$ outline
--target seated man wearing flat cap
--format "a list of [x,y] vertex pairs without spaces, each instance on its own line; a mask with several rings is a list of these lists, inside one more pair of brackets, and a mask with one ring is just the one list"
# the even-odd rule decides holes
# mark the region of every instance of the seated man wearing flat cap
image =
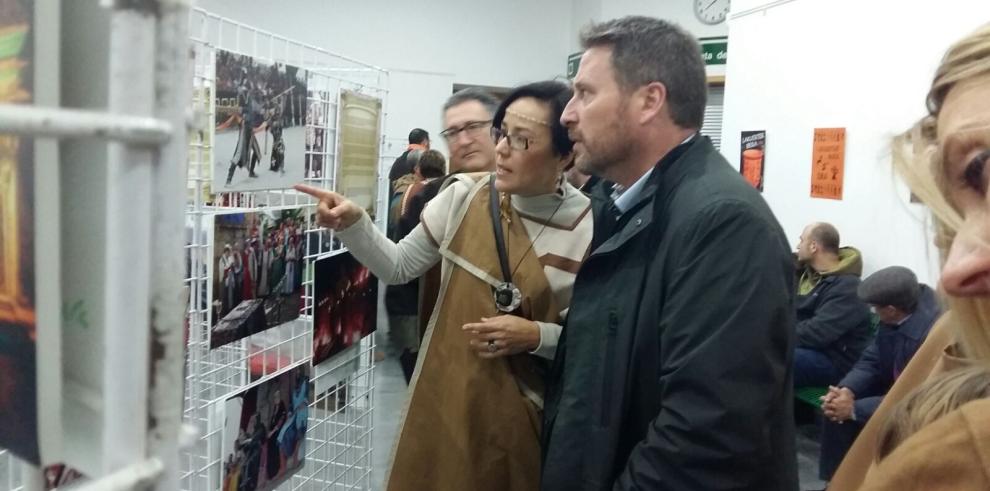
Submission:
[[913,271],[899,266],[893,266],[878,271],[862,281],[857,291],[858,297],[869,305],[880,321],[878,332],[873,343],[867,348],[848,374],[822,398],[824,418],[820,464],[820,479],[828,481],[858,434],[922,343],[940,314],[940,309],[934,291],[926,285],[919,284]]

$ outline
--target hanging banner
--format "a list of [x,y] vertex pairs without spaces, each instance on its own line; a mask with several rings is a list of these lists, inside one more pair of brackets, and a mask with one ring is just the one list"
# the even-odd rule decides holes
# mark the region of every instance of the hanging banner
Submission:
[[339,145],[338,152],[340,164],[336,174],[335,191],[344,195],[367,211],[373,221],[376,215],[379,157],[381,137],[382,100],[351,91],[341,90],[339,98]]
[[741,137],[740,172],[746,180],[748,182],[759,191],[763,192],[763,186],[765,158],[766,133],[763,129],[759,131],[742,131]]
[[841,200],[843,192],[844,160],[845,152],[845,128],[816,128],[814,132],[812,163],[811,197]]

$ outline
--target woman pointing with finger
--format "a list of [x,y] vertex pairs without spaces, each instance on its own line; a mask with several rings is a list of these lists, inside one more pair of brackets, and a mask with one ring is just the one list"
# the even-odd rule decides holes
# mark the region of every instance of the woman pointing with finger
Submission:
[[[442,265],[442,286],[420,350],[420,359],[410,385],[411,393],[386,487],[390,490],[527,490],[539,487],[539,435],[546,365],[554,354],[577,270],[589,247],[593,228],[589,199],[563,179],[563,171],[572,163],[572,143],[558,119],[571,95],[570,87],[560,82],[541,82],[517,87],[497,109],[490,132],[496,144],[496,172],[456,175],[449,179],[441,193],[424,208],[421,224],[397,245],[389,241],[358,206],[334,192],[297,185],[297,189],[319,198],[318,223],[338,231],[337,237],[386,284],[402,284],[422,274],[439,261]],[[471,138],[466,128],[448,129],[448,139]]]

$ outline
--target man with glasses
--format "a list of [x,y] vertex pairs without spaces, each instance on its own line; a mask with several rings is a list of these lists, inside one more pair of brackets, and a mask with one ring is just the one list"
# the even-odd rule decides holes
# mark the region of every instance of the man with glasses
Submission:
[[440,134],[447,143],[450,153],[450,169],[451,173],[462,172],[484,172],[494,170],[495,145],[490,135],[492,117],[499,101],[481,89],[469,88],[457,92],[447,100],[443,108],[444,129]]
[[[451,174],[462,172],[489,172],[495,169],[495,144],[490,134],[492,119],[499,101],[482,89],[468,88],[459,91],[451,96],[443,106],[444,129],[440,134],[448,145],[450,155],[449,170]],[[420,192],[410,197],[409,202],[396,227],[396,237],[404,237],[419,224],[422,212],[427,203],[437,195],[446,180],[446,176],[426,183]],[[439,264],[423,276],[420,285],[419,331],[421,339],[435,306],[440,284],[440,268]]]
[[644,17],[628,17],[590,26],[581,36],[585,50],[575,80],[574,95],[561,116],[574,143],[576,167],[616,184],[595,187],[595,230],[589,253],[579,271],[545,395],[542,491],[603,490],[715,490],[790,491],[797,488],[791,381],[795,318],[793,264],[785,235],[766,203],[700,132],[707,99],[705,69],[698,42],[683,29],[662,20]]

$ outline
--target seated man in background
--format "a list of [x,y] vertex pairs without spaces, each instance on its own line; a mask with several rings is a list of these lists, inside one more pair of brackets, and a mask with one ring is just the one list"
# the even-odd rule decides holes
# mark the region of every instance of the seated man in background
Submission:
[[862,270],[862,259],[859,251],[851,247],[840,248],[839,232],[829,223],[814,223],[807,226],[801,235],[797,253],[799,281],[798,285],[796,338],[794,387],[835,385],[858,359],[872,338],[869,307],[856,296]]
[[941,311],[934,291],[926,285],[919,284],[913,271],[899,266],[893,266],[878,271],[864,280],[858,288],[858,297],[868,304],[880,319],[879,329],[874,341],[847,375],[823,397],[822,409],[825,416],[821,440],[820,479],[828,481],[861,430],[923,342]]

